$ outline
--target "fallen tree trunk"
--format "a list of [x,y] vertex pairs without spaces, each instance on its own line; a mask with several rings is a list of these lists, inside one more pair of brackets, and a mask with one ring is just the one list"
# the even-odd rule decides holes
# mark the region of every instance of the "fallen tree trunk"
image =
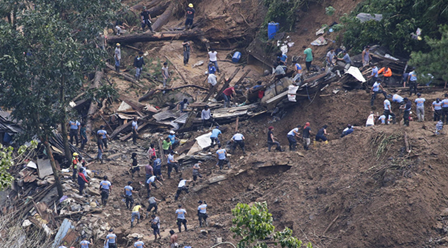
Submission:
[[162,0],[152,0],[151,2],[145,5],[145,4],[140,3],[135,5],[130,8],[130,10],[136,11],[140,11],[142,10],[144,6],[148,8],[151,8],[159,4]]
[[170,91],[184,88],[191,87],[197,88],[201,90],[207,91],[210,90],[203,87],[195,85],[183,85],[185,86],[174,87],[176,88],[160,89],[153,89],[151,90],[143,96],[138,100],[139,102],[143,101],[147,99],[156,93],[156,92],[161,91]]
[[141,88],[145,87],[142,85],[129,74],[124,72],[119,72],[121,73],[116,72],[114,67],[108,64],[106,64],[106,68],[113,72],[114,73],[118,75],[120,75],[124,77],[127,81],[129,81],[135,85]]
[[[98,106],[97,102],[93,101],[92,100],[87,114],[86,133],[89,137],[90,136],[93,130],[92,131],[93,122],[93,118],[92,118],[96,112],[98,108]],[[100,87],[100,82],[103,75],[103,71],[97,71],[95,74],[94,80],[92,84],[90,86],[91,89],[96,89]]]
[[174,4],[171,2],[168,8],[164,11],[162,15],[160,15],[157,19],[152,26],[152,27],[154,31],[158,31],[161,27],[167,23],[169,19],[172,15],[173,10],[174,8]]
[[[203,36],[203,32],[199,29],[193,29],[186,31],[173,31],[154,33],[149,33],[151,32],[133,34],[129,35],[113,36],[109,36],[107,40],[110,44],[121,43],[127,43],[144,42],[151,41],[172,40],[197,39],[197,37]],[[153,28],[155,31],[154,25]]]
[[132,122],[133,121],[131,121],[127,122],[127,123],[120,126],[116,128],[110,136],[110,138],[111,140],[115,138],[119,133],[128,127],[131,126]]
[[187,84],[189,83],[187,81],[178,69],[176,65],[170,60],[169,59],[166,55],[165,57],[173,66],[180,76],[186,85]]
[[[215,98],[216,100],[220,100],[219,99],[221,96],[224,90],[228,88],[230,83],[230,80],[226,82],[217,94]],[[236,85],[240,84],[245,77],[249,74],[251,70],[249,68],[240,78],[235,84]]]

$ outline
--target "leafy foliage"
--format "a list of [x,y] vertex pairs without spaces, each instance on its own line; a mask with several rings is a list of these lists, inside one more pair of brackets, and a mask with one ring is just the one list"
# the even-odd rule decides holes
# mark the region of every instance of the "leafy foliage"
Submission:
[[[1,143],[0,145],[0,191],[2,191],[10,186],[14,178],[8,171],[10,167],[14,165],[13,151],[13,147],[9,146],[10,147],[4,147]],[[31,140],[31,145],[27,147],[27,146],[23,145],[16,151],[19,156],[23,154],[28,150],[36,149],[37,145],[37,141]]]
[[[273,222],[272,215],[268,212],[267,203],[265,202],[261,203],[257,202],[250,206],[248,204],[238,203],[237,206],[231,211],[234,217],[232,221],[234,225],[230,230],[235,233],[235,237],[241,238],[238,244],[239,248],[257,247],[258,248],[268,248],[267,244],[263,240],[272,237],[276,241],[280,243],[281,247],[286,248],[300,248],[303,242],[292,236],[292,230],[286,228],[281,232],[275,232],[275,226],[271,223]],[[306,247],[313,248],[309,242]]]
[[[364,1],[350,16],[346,15],[341,18],[346,27],[346,31],[344,35],[344,44],[348,47],[352,47],[356,53],[361,52],[364,46],[370,44],[378,44],[388,47],[393,53],[400,54],[407,54],[412,51],[428,51],[429,47],[424,42],[415,40],[411,38],[411,33],[416,31],[417,28],[421,28],[426,35],[431,38],[436,38],[438,35],[438,25],[448,21],[448,1],[430,0],[378,0],[374,1]],[[359,13],[382,14],[384,18],[379,22],[372,20],[362,23],[355,17]]]
[[329,6],[325,8],[325,11],[326,15],[332,16],[333,15],[335,11],[334,7],[330,6]]
[[[431,73],[436,79],[441,79],[446,82],[448,81],[448,73],[446,70],[446,66],[448,63],[448,26],[444,25],[440,27],[441,38],[439,39],[432,38],[425,36],[425,41],[430,48],[430,52],[424,53],[420,51],[416,52],[412,52],[411,57],[409,64],[417,67],[417,73],[421,75]],[[424,77],[420,76],[419,83],[423,77],[424,80]]]

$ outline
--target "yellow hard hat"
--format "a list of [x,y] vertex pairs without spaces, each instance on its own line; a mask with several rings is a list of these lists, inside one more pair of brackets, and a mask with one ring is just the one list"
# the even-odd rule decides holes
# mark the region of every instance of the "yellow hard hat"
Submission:
[[120,46],[120,43],[116,43],[116,46]]
[[75,157],[79,155],[79,154],[75,152],[76,153],[73,153],[74,158]]
[[193,6],[192,2],[191,4],[190,2],[188,6],[192,8]]

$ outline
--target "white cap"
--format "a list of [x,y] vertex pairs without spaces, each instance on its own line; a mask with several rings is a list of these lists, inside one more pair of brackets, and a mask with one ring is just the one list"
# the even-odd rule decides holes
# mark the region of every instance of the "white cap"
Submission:
[[175,134],[175,132],[174,131],[170,131],[170,134]]

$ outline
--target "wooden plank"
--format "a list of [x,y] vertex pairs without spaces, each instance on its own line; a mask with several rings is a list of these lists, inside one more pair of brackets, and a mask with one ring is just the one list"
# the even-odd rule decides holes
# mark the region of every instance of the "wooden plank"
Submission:
[[113,139],[121,132],[125,129],[129,127],[132,123],[133,122],[128,122],[116,128],[110,136],[111,139]]
[[114,67],[106,63],[106,69],[108,69],[115,74],[123,76],[126,80],[132,83],[140,88],[144,88],[144,86],[137,81],[134,77],[127,73],[123,72],[116,72]]
[[[120,141],[125,141],[130,138],[133,134],[133,132],[130,133],[120,138]],[[138,131],[142,130],[143,129],[147,126],[151,124],[149,123],[145,123],[141,125],[140,125],[137,130]]]
[[223,74],[219,80],[218,81],[216,85],[210,88],[209,92],[203,100],[202,102],[207,102],[211,96],[215,93],[216,90],[219,86],[224,79],[225,81],[225,73],[223,73]]
[[170,61],[168,57],[166,55],[164,56],[173,66],[184,82],[186,84],[188,84],[187,80],[185,79],[183,75],[178,69],[176,65]]

